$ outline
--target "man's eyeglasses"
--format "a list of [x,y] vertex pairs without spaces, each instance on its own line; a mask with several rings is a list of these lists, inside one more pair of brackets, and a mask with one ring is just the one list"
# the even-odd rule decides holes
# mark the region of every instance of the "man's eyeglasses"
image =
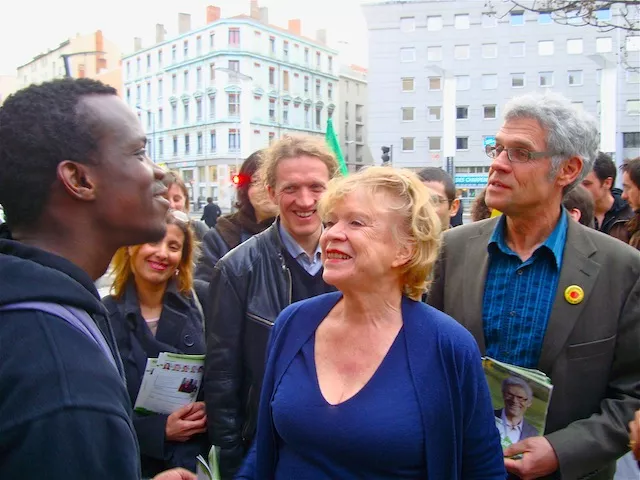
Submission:
[[448,205],[449,201],[448,199],[441,196],[440,195],[432,194],[430,197],[432,202],[436,205],[444,204],[447,203]]
[[509,393],[511,392],[505,392],[504,395],[504,399],[507,400],[516,400],[518,403],[523,404],[527,402],[529,398]]
[[553,152],[532,152],[523,148],[506,148],[500,145],[496,146],[492,145],[487,145],[485,148],[485,152],[487,156],[493,159],[498,157],[503,151],[507,151],[507,156],[510,162],[515,163],[526,163],[532,160],[547,157],[557,154]]

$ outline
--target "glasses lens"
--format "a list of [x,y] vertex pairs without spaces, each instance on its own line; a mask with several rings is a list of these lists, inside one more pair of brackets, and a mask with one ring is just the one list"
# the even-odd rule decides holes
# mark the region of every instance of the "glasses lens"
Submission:
[[490,158],[494,158],[497,156],[496,151],[496,147],[492,145],[488,145],[485,147],[485,151],[488,157],[489,156]]

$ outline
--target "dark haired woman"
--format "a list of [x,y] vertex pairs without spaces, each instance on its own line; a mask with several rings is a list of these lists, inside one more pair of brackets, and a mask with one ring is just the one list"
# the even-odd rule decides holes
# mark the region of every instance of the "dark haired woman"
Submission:
[[[188,215],[190,208],[190,201],[189,192],[180,174],[174,171],[169,171],[165,173],[163,181],[168,190],[167,195],[171,209],[183,212]],[[190,219],[189,223],[197,239],[200,243],[210,228],[204,222],[194,219]]]

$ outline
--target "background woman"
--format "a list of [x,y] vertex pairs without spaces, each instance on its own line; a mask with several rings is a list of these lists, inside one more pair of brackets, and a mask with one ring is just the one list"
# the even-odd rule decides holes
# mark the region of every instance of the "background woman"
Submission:
[[[180,174],[174,171],[167,171],[163,181],[168,190],[168,199],[170,203],[170,208],[176,210],[181,211],[188,214],[190,210],[190,205],[189,192]],[[195,234],[196,238],[199,242],[204,238],[205,234],[209,231],[209,227],[203,222],[196,219],[189,219],[189,223]]]
[[423,293],[438,251],[439,226],[429,192],[414,173],[383,167],[374,167],[332,181],[318,208],[326,225],[320,241],[326,282],[337,287],[339,292],[323,295],[291,305],[283,311],[274,326],[262,392],[256,440],[238,478],[267,479],[375,478],[380,479],[505,479],[502,451],[478,348],[472,336],[452,318],[418,301]]
[[[103,300],[108,310],[124,369],[131,402],[135,403],[144,373],[147,358],[155,358],[162,352],[193,354],[205,354],[205,347],[202,317],[191,294],[194,251],[195,247],[194,236],[188,224],[189,220],[184,212],[169,211],[167,218],[167,232],[163,241],[119,249],[113,261],[115,277],[111,295]],[[203,402],[194,402],[169,415],[144,416],[134,413],[134,423],[140,446],[143,476],[152,476],[169,467],[179,466],[195,471],[195,456],[207,452],[206,417]]]
[[202,245],[202,254],[197,264],[195,278],[209,284],[214,267],[218,260],[229,251],[256,234],[260,233],[272,224],[277,214],[277,208],[269,199],[264,187],[255,176],[259,166],[261,151],[256,151],[243,162],[239,173],[240,183],[237,189],[237,195],[236,212],[219,218],[215,227],[205,235]]

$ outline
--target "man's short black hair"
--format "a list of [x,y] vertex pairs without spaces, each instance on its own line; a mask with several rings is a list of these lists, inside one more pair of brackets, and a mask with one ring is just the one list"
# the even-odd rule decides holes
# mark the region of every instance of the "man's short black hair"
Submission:
[[207,203],[211,203],[213,202],[213,198],[211,197],[207,197],[206,199]]
[[568,210],[578,209],[581,213],[579,223],[588,227],[594,228],[594,201],[592,196],[587,189],[580,185],[577,185],[566,194],[563,196],[563,206]]
[[612,160],[611,156],[603,152],[599,152],[594,163],[593,170],[596,176],[600,181],[600,182],[604,182],[607,178],[612,177],[611,189],[615,186],[616,176],[617,175],[615,162]]
[[4,207],[7,223],[10,227],[20,225],[31,225],[38,220],[50,195],[51,186],[55,182],[57,165],[65,159],[85,164],[90,161],[91,155],[97,148],[97,141],[92,128],[92,118],[79,105],[80,100],[86,95],[118,95],[115,89],[100,82],[88,79],[62,79],[30,86],[8,97],[0,109],[0,203]]
[[423,181],[430,182],[438,182],[443,184],[445,188],[445,192],[450,206],[456,197],[456,192],[453,180],[449,174],[441,168],[437,167],[426,167],[419,171],[418,175]]
[[626,160],[620,167],[622,171],[627,173],[631,181],[640,189],[640,157],[634,159]]

